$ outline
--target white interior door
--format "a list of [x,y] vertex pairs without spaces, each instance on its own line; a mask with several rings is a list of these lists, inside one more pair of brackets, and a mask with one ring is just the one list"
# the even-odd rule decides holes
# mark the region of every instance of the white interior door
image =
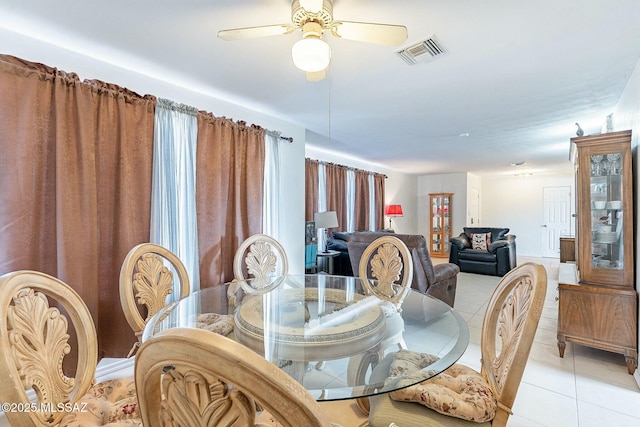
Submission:
[[571,187],[568,186],[564,187],[546,187],[543,189],[544,221],[541,226],[543,247],[542,254],[545,257],[559,257],[559,237],[571,235],[571,228],[570,224],[571,214]]
[[469,194],[468,204],[467,221],[467,225],[473,227],[479,226],[480,219],[479,218],[479,203],[480,195],[478,187],[471,187]]

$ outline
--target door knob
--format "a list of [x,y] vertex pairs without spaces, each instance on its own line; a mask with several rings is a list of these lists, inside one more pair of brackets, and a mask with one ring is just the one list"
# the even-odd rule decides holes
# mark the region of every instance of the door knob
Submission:
[[546,228],[547,226],[548,225],[545,224],[541,225],[541,227]]

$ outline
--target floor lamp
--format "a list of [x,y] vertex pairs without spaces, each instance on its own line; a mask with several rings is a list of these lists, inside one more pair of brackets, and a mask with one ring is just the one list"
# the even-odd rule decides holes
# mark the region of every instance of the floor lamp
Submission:
[[391,218],[396,217],[403,217],[403,214],[402,207],[399,203],[394,205],[387,205],[385,209],[385,215],[389,217],[389,228],[391,228]]
[[337,227],[339,226],[337,218],[337,215],[335,211],[327,211],[323,212],[315,212],[314,218],[316,229],[324,229],[324,239],[322,251],[323,253],[327,253],[327,229]]

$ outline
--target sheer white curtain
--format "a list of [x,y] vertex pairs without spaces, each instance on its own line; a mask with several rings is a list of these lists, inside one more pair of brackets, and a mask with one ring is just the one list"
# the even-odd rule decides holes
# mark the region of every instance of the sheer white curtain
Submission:
[[[327,210],[326,177],[326,169],[324,163],[319,163],[318,168],[318,212],[323,212]],[[316,229],[317,235],[318,248],[326,248],[324,230],[320,230]]]
[[[280,180],[280,156],[279,152],[280,132],[268,131],[265,134],[265,148],[264,169],[263,192],[263,211],[262,226],[263,232],[279,241],[279,230],[278,215]],[[274,315],[274,311],[278,306],[277,301],[272,300],[273,295],[263,295],[263,316],[266,325],[271,322]],[[265,357],[274,357],[276,350],[274,347],[275,340],[269,340],[270,344],[264,346],[264,351]]]
[[165,99],[158,99],[155,112],[151,207],[151,220],[150,241],[171,250],[182,261],[189,275],[192,292],[199,289],[199,265],[195,193],[197,134],[198,125],[197,116],[197,109]]
[[345,231],[351,232],[355,231],[355,170],[347,170],[346,189],[346,202],[347,230]]
[[269,131],[265,133],[265,155],[264,176],[263,199],[263,233],[269,235],[275,239],[279,239],[279,228],[277,211],[279,200],[279,189],[281,188],[280,177],[280,157],[279,153],[280,133],[278,132]]
[[370,217],[369,226],[370,231],[376,231],[376,212],[375,195],[374,178],[374,174],[369,174],[369,219]]

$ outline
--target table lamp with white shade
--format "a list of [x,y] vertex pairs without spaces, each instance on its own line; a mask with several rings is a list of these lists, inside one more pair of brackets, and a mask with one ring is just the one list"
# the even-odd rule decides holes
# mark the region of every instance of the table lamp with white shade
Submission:
[[327,211],[323,212],[315,212],[314,218],[316,229],[324,229],[324,239],[322,252],[327,252],[327,229],[337,227],[339,226],[337,218],[337,215],[335,211]]

